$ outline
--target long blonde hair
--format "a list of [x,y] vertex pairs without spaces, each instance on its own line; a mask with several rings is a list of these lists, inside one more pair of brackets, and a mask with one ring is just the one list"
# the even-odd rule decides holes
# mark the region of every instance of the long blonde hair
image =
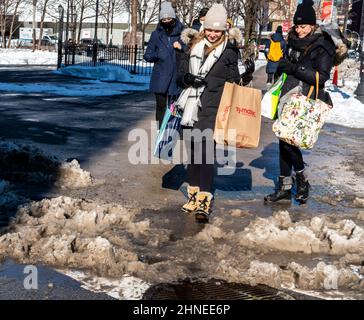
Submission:
[[[220,45],[225,42],[226,34],[224,31],[220,39],[205,50],[205,56],[207,56],[215,49]],[[206,32],[202,31],[191,41],[190,52],[194,47],[194,46],[205,38],[205,33]]]

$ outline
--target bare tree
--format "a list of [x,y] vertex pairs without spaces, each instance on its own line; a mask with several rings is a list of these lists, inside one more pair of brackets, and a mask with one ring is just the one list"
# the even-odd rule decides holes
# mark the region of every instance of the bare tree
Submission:
[[36,16],[37,4],[37,0],[32,0],[33,8],[32,15],[33,13],[32,25],[33,43],[33,52],[35,51],[36,47]]
[[14,33],[19,27],[20,25],[15,26],[15,21],[16,23],[19,7],[22,1],[23,0],[16,0],[14,9],[12,14],[12,18],[9,32],[8,45],[6,46],[11,47],[11,40]]
[[51,0],[44,0],[44,2],[39,4],[42,6],[42,11],[40,24],[39,39],[38,46],[38,50],[40,50],[41,49],[43,34],[44,21],[46,16],[47,11],[49,2]]
[[131,45],[136,45],[137,35],[137,19],[138,1],[136,0],[132,0],[131,5]]
[[[0,29],[2,41],[2,47],[6,49],[6,46],[10,47],[11,43],[11,39],[13,34],[19,26],[15,26],[19,9],[20,4],[22,0],[0,0]],[[6,38],[7,34],[9,37],[6,43]]]
[[257,12],[256,22],[259,28],[258,33],[257,42],[258,46],[260,43],[263,29],[273,20],[276,20],[273,18],[279,17],[279,21],[286,20],[290,19],[290,5],[291,1],[287,0],[255,0],[260,2],[260,7]]
[[125,9],[125,1],[121,0],[104,0],[100,1],[100,15],[106,23],[106,41],[109,45],[110,39],[110,32],[112,35],[113,22],[113,18],[114,20],[115,13],[119,13],[124,11]]
[[[2,48],[11,47],[11,38],[15,31],[19,28],[19,24],[16,26],[17,17],[19,13],[19,9],[20,5],[23,0],[0,0],[0,29],[2,40]],[[6,43],[6,36],[8,36],[8,40]]]

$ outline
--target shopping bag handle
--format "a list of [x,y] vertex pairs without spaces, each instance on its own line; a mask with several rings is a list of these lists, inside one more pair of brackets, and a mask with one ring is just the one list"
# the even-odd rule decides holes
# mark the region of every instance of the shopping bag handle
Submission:
[[250,81],[248,85],[246,86],[243,85],[243,81],[244,80],[240,79],[239,86],[250,87],[248,88],[253,88],[253,84],[251,83],[254,81]]
[[[319,72],[316,72],[316,95],[315,100],[319,99],[318,98],[319,86]],[[309,100],[311,98],[313,91],[315,87],[313,86],[311,86],[307,96],[307,100]]]

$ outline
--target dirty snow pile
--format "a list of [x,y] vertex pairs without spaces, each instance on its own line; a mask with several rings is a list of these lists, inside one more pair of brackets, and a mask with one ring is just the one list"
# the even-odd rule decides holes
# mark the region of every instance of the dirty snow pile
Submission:
[[43,151],[34,146],[20,144],[2,140],[0,143],[0,166],[1,170],[0,177],[12,181],[25,181],[39,183],[48,183],[53,182],[56,186],[64,188],[81,188],[90,186],[101,182],[94,179],[89,172],[82,170],[76,159],[69,162],[62,162],[55,157],[44,153]]
[[150,76],[133,75],[129,71],[119,66],[110,64],[100,65],[102,66],[91,67],[80,65],[75,65],[62,68],[59,70],[53,72],[59,74],[77,77],[97,80],[104,81],[116,82],[131,83],[149,83],[150,79]]
[[117,205],[105,205],[88,201],[73,199],[65,197],[60,197],[55,199],[31,203],[20,208],[11,232],[0,237],[0,254],[25,262],[40,262],[54,266],[63,266],[90,269],[98,273],[106,275],[119,275],[128,272],[133,272],[142,267],[142,263],[138,262],[137,255],[131,251],[126,238],[121,236],[108,237],[104,236],[114,228],[118,228],[121,234],[128,233],[135,235],[142,233],[148,228],[148,221],[132,223],[136,214],[132,211]]
[[364,106],[360,101],[355,98],[354,94],[359,82],[360,70],[360,62],[352,59],[346,59],[339,67],[339,82],[343,83],[343,87],[337,87],[331,84],[327,86],[326,90],[329,92],[334,106],[329,115],[326,122],[354,128],[364,128]]
[[31,49],[0,49],[0,65],[56,65],[57,61],[57,52],[52,52],[37,50],[33,52]]
[[360,254],[364,251],[364,229],[357,225],[351,220],[341,220],[335,223],[324,217],[315,217],[310,220],[293,223],[288,211],[279,211],[270,218],[266,219],[258,218],[251,222],[249,226],[243,231],[237,234],[240,244],[244,246],[265,248],[269,250],[275,250],[291,252],[301,252],[307,254],[323,253],[331,255]]
[[[176,281],[191,277],[203,279],[221,279],[230,282],[257,284],[265,284],[279,288],[281,287],[317,290],[322,289],[330,290],[345,289],[362,290],[364,285],[363,274],[364,230],[352,220],[341,220],[335,221],[326,217],[316,217],[308,221],[292,222],[289,212],[283,211],[275,213],[273,217],[267,219],[257,218],[248,225],[235,232],[225,225],[225,219],[215,218],[194,235],[171,241],[171,230],[162,226],[170,220],[156,216],[160,227],[157,227],[152,216],[143,216],[142,211],[115,204],[105,204],[104,202],[61,197],[30,203],[19,208],[16,219],[9,228],[8,233],[0,237],[0,256],[7,256],[23,263],[42,263],[62,269],[76,268],[92,273],[98,277],[96,281],[87,281],[80,273],[78,277],[89,283],[91,287],[101,285],[106,282],[105,278],[119,278],[117,282],[109,281],[110,286],[120,286],[120,278],[135,277],[142,280],[139,285],[143,287],[147,284]],[[312,266],[305,266],[294,261],[294,254],[307,256],[308,261],[312,253],[328,254],[332,261],[319,262]],[[274,252],[278,253],[282,260],[278,265],[263,256]],[[290,259],[281,253],[291,252]]]

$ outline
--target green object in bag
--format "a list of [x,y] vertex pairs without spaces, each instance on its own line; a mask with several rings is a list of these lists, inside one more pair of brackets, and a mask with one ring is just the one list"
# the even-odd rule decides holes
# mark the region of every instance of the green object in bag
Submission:
[[277,114],[279,101],[281,94],[282,88],[287,78],[287,74],[283,73],[280,77],[273,85],[265,94],[263,97],[261,105],[261,112],[262,116],[266,117],[273,120],[277,118]]

